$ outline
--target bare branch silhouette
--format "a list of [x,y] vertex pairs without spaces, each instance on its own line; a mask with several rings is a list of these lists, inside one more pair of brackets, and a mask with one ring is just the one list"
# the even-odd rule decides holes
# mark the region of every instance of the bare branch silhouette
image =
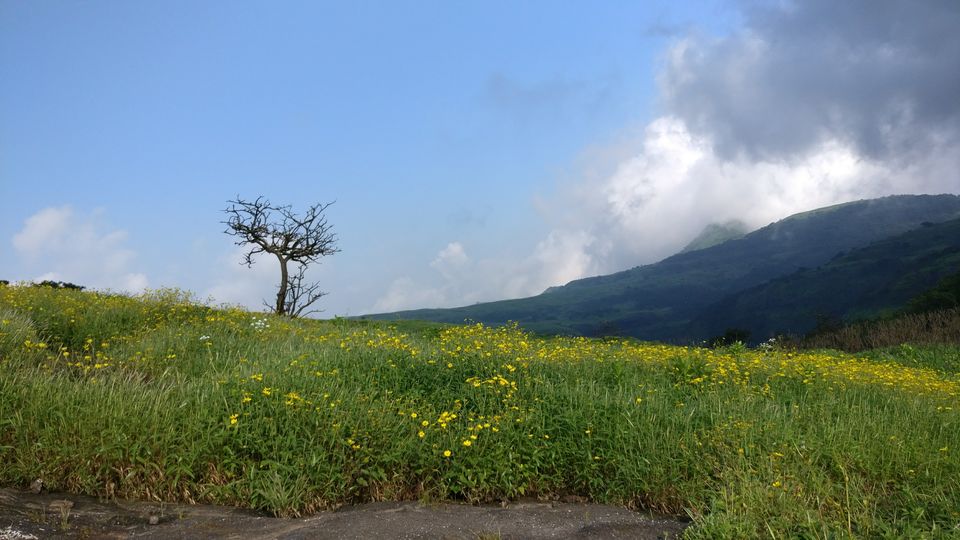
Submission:
[[[274,206],[263,195],[252,201],[244,200],[237,196],[224,211],[227,215],[225,234],[237,237],[236,245],[250,247],[244,254],[243,263],[249,267],[253,265],[256,254],[267,253],[276,256],[281,268],[280,282],[274,306],[264,303],[277,314],[295,317],[319,311],[306,309],[327,293],[320,292],[318,284],[304,284],[304,277],[307,266],[318,261],[322,257],[338,253],[337,238],[325,216],[326,209],[333,203],[311,205],[302,216],[295,215],[291,206]],[[296,275],[291,276],[288,269],[289,262],[297,263],[299,267]]]

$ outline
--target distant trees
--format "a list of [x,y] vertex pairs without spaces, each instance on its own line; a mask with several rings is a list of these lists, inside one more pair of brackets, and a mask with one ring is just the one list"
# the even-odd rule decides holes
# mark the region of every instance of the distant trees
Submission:
[[937,285],[914,298],[910,301],[904,311],[910,313],[920,313],[960,307],[960,271],[943,277]]
[[[238,197],[227,202],[231,205],[223,211],[229,216],[223,223],[227,226],[225,233],[237,237],[236,244],[240,246],[250,246],[244,257],[243,263],[249,267],[253,265],[255,255],[262,253],[274,254],[280,265],[280,279],[275,304],[264,304],[278,315],[298,317],[320,310],[308,309],[326,293],[319,289],[319,283],[304,283],[307,266],[323,257],[339,252],[336,237],[323,212],[333,203],[312,205],[302,216],[295,215],[290,206],[275,206],[262,196],[252,201],[243,200]],[[298,267],[291,274],[289,264],[294,262]]]
[[751,332],[748,330],[740,328],[727,328],[722,335],[716,336],[707,341],[713,347],[720,347],[733,345],[736,343],[748,344],[750,338]]
[[60,289],[64,289],[81,291],[85,289],[85,287],[68,282],[48,280],[46,280],[39,282],[35,283],[31,286],[38,287],[46,287]]
[[[87,288],[73,283],[60,281],[48,280],[43,281],[30,283],[28,282],[19,282],[23,285],[28,285],[34,287],[43,287],[59,289],[64,289],[81,291]],[[0,287],[11,286],[11,282],[8,280],[0,279]]]

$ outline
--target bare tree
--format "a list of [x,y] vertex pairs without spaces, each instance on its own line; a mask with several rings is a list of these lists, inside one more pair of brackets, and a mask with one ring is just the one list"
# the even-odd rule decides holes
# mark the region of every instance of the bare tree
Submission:
[[286,311],[292,317],[299,317],[322,311],[318,309],[307,309],[314,303],[327,293],[320,290],[318,283],[311,283],[305,284],[304,279],[307,266],[302,263],[295,274],[291,274],[288,280]]
[[[324,295],[317,284],[304,284],[304,277],[307,266],[325,256],[340,252],[336,245],[337,239],[323,212],[333,203],[316,204],[308,208],[302,218],[293,213],[291,206],[275,206],[262,196],[253,201],[246,201],[238,198],[227,202],[231,205],[224,211],[228,216],[225,233],[238,238],[235,243],[240,246],[250,246],[242,262],[249,267],[253,265],[255,254],[266,253],[276,256],[280,264],[281,274],[275,305],[265,304],[277,314],[295,317],[319,311],[307,309]],[[297,273],[291,274],[288,267],[291,262],[298,264]]]

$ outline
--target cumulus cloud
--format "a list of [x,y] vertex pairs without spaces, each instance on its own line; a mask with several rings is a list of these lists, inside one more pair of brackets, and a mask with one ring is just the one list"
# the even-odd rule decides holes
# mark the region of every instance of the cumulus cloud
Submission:
[[451,307],[487,301],[538,294],[550,286],[577,278],[590,271],[591,259],[586,250],[594,240],[588,234],[577,231],[554,231],[538,244],[527,257],[517,260],[494,258],[471,259],[461,241],[452,242],[438,252],[425,274],[418,280],[405,275],[392,281],[387,290],[367,312],[384,312],[429,307]]
[[[455,240],[439,251],[429,266],[428,276],[432,273],[430,280],[416,280],[406,275],[393,280],[386,291],[375,303],[369,312],[384,312],[427,307],[449,307],[458,303],[468,302],[475,298],[481,285],[476,282],[476,266],[467,254],[463,244]],[[468,291],[464,288],[473,286],[473,292]]]
[[275,258],[266,254],[254,255],[254,265],[248,268],[243,262],[246,250],[241,245],[218,259],[215,266],[221,270],[212,280],[212,285],[203,291],[203,296],[211,299],[217,303],[234,304],[257,310],[264,310],[264,301],[270,301],[276,296],[279,273]]
[[449,279],[456,277],[457,273],[462,270],[469,261],[469,259],[461,243],[457,242],[452,242],[439,252],[436,257],[431,263],[430,266],[438,271],[445,277]]
[[410,309],[434,307],[451,307],[442,287],[433,287],[415,281],[411,278],[405,276],[396,279],[391,282],[386,293],[378,299],[372,308],[366,311],[371,313],[389,312]]
[[426,307],[445,307],[475,301],[484,296],[484,284],[479,279],[478,269],[482,266],[486,266],[486,262],[476,263],[470,259],[462,243],[455,240],[440,250],[429,265],[430,269],[426,273],[430,280],[416,280],[408,276],[403,276],[393,280],[384,294],[375,303],[369,312],[384,312]]
[[597,270],[590,252],[597,240],[591,233],[580,230],[554,230],[549,233],[546,238],[539,242],[529,257],[519,263],[506,282],[500,286],[508,297],[526,296],[539,293],[548,287],[564,283],[593,273]]
[[102,211],[95,211],[89,215],[79,215],[69,206],[44,208],[27,219],[22,229],[13,236],[12,243],[27,269],[34,272],[36,280],[49,280],[67,281],[90,287],[121,291],[138,292],[148,287],[149,281],[145,273],[134,271],[136,252],[127,246],[128,234],[122,230],[104,231],[101,221]]

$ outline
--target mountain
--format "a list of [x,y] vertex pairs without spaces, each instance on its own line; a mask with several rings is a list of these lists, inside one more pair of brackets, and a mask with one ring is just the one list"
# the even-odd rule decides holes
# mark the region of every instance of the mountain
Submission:
[[834,256],[922,226],[924,222],[939,223],[960,217],[960,195],[902,195],[840,204],[791,216],[738,238],[710,247],[676,254],[659,262],[608,275],[577,280],[534,297],[478,304],[452,309],[426,309],[365,316],[377,319],[413,319],[461,323],[466,319],[495,325],[517,320],[524,328],[535,332],[586,335],[625,335],[651,340],[686,342],[708,338],[700,332],[706,326],[700,320],[704,311],[732,295],[805,268],[816,268],[829,262]]
[[706,226],[697,237],[696,237],[682,249],[680,253],[684,253],[714,246],[725,242],[729,240],[737,239],[742,237],[749,232],[749,228],[742,221],[736,220],[731,220],[723,223],[716,223]]
[[[850,320],[871,318],[896,311],[926,291],[933,289],[946,277],[955,274],[960,267],[960,218],[941,223],[927,223],[916,229],[880,240],[837,256],[816,269],[803,269],[733,294],[710,306],[691,323],[692,331],[698,335],[718,335],[731,328],[747,330],[755,341],[781,333],[806,333],[815,327],[819,319]],[[949,282],[936,290],[948,288]]]

